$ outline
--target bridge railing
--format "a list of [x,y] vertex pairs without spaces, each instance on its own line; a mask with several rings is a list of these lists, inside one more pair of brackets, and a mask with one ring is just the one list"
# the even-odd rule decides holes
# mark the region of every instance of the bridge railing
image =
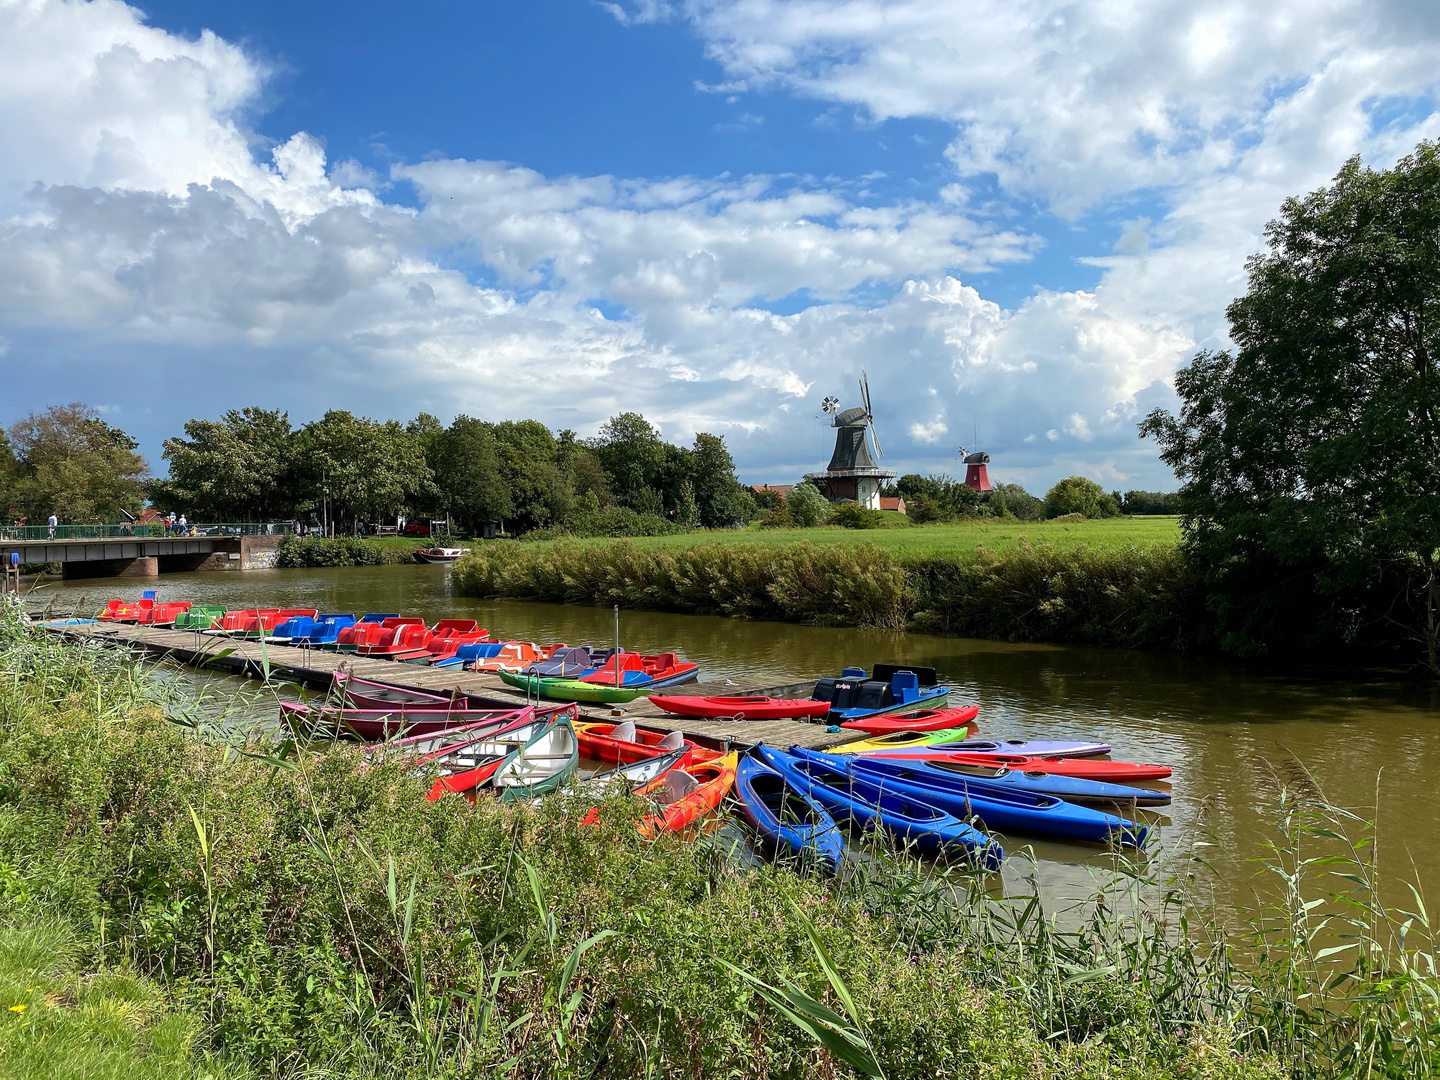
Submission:
[[69,541],[112,539],[122,540],[191,537],[225,537],[294,534],[294,522],[242,523],[192,523],[167,531],[162,521],[143,525],[130,523],[59,525],[52,530],[47,525],[0,526],[0,541],[16,542]]

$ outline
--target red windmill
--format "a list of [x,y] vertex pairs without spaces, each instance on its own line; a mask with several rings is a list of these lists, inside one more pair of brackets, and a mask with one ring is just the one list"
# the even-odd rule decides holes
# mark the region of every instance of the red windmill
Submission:
[[987,471],[987,466],[990,461],[990,454],[982,452],[967,453],[966,449],[961,447],[959,453],[966,467],[965,485],[978,492],[986,492],[992,490],[992,486],[989,481]]

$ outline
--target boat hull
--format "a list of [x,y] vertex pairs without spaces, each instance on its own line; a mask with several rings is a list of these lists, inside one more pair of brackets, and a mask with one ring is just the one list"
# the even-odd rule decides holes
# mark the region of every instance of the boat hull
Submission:
[[671,714],[709,718],[731,718],[753,720],[794,719],[821,719],[829,713],[829,703],[806,699],[777,699],[765,697],[711,697],[651,694],[648,700]]
[[812,858],[821,866],[831,872],[837,871],[843,858],[843,837],[835,820],[820,803],[789,783],[783,774],[754,756],[747,756],[738,763],[735,785],[735,793],[743,815],[757,833],[773,848],[788,851],[803,858]]

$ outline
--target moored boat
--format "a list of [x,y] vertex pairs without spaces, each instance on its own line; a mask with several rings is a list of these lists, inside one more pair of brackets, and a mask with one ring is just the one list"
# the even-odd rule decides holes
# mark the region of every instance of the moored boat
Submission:
[[919,751],[907,750],[868,752],[865,757],[884,757],[900,760],[918,760],[945,767],[960,766],[995,766],[1018,772],[1079,778],[1111,783],[1141,782],[1168,779],[1172,774],[1171,767],[1090,758],[1029,756],[998,753],[981,754],[949,751],[937,748],[923,748]]
[[948,700],[949,688],[938,685],[935,668],[917,666],[905,667],[887,664],[876,664],[868,676],[863,668],[845,668],[839,678],[819,679],[812,695],[813,700],[827,702],[830,706],[830,716],[837,722],[861,719],[922,708],[940,708]]
[[832,748],[828,752],[835,754],[854,754],[886,749],[913,749],[924,748],[943,741],[953,742],[967,739],[971,729],[967,726],[958,728],[924,731],[900,730],[853,740]]
[[[1127,784],[1012,768],[990,759],[970,764],[946,760],[934,760],[921,755],[897,755],[890,756],[880,755],[860,755],[853,760],[893,763],[897,769],[940,770],[941,778],[959,776],[1051,796],[1078,803],[1117,803],[1141,806],[1163,806],[1172,803],[1171,792],[1131,786]],[[1076,763],[1099,764],[1090,759],[1060,759]]]
[[458,692],[444,695],[392,686],[385,683],[359,678],[342,671],[333,673],[334,686],[355,709],[392,710],[403,707],[411,711],[422,710],[460,712],[469,710],[468,698]]
[[633,722],[626,721],[618,724],[595,722],[579,722],[575,726],[582,752],[588,757],[606,761],[631,762],[665,754],[677,750],[685,750],[695,745],[685,740],[682,732],[674,731],[664,734],[637,728]]
[[646,815],[638,825],[643,836],[651,837],[666,832],[677,832],[716,809],[733,785],[739,760],[738,753],[733,752],[702,762],[695,762],[672,769],[656,780],[638,789],[636,794],[657,804],[659,813]]
[[216,628],[227,611],[222,605],[193,605],[177,616],[172,625],[174,629],[207,630]]
[[961,707],[938,709],[925,709],[912,712],[874,716],[844,722],[839,725],[842,729],[863,731],[875,736],[899,732],[932,732],[971,726],[979,713],[979,705]]
[[424,549],[417,549],[414,553],[415,558],[419,561],[427,563],[452,563],[459,560],[462,556],[469,553],[471,549],[459,548],[432,547]]
[[282,722],[292,730],[317,738],[350,737],[371,741],[392,738],[399,734],[422,735],[512,714],[519,710],[472,710],[461,707],[453,710],[444,708],[410,709],[400,706],[378,709],[347,708],[329,705],[283,702],[279,705]]
[[489,785],[500,792],[502,799],[509,800],[546,794],[555,790],[578,769],[579,745],[572,725],[576,710],[561,710],[550,725],[503,761],[490,778]]
[[756,720],[822,718],[830,711],[829,702],[806,699],[779,699],[762,696],[728,697],[718,696],[692,696],[649,694],[649,701],[671,714],[711,718],[727,718]]
[[1061,758],[1099,757],[1111,752],[1110,744],[1079,741],[1047,740],[992,740],[970,739],[954,732],[900,732],[846,743],[828,750],[831,754],[860,753],[871,754],[886,753],[925,754],[956,753],[992,756],[1009,754]]
[[[452,793],[463,794],[473,802],[479,789],[491,784],[499,772],[529,748],[535,748],[535,759],[526,766],[526,772],[543,786],[554,776],[556,786],[575,770],[579,758],[570,759],[563,751],[566,731],[574,744],[570,723],[577,714],[572,707],[550,710],[536,710],[530,723],[509,728],[499,734],[466,743],[459,751],[446,754],[441,766],[442,775],[436,780],[426,798],[432,801]],[[511,775],[507,787],[517,789],[522,786],[517,775]],[[560,760],[552,760],[547,750],[561,746]],[[564,732],[557,736],[554,729],[563,726]]]
[[762,838],[773,847],[785,848],[795,854],[814,858],[818,864],[832,871],[838,870],[843,857],[843,837],[836,822],[824,806],[789,782],[783,774],[754,755],[747,755],[738,762],[734,791],[744,817]]

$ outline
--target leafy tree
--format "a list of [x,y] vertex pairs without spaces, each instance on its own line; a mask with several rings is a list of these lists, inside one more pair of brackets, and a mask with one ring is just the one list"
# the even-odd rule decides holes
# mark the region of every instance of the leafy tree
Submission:
[[1082,476],[1072,476],[1061,480],[1048,491],[1044,499],[1045,517],[1053,518],[1071,514],[1080,514],[1087,518],[1106,518],[1118,516],[1120,511],[1117,501],[1098,484]]
[[456,417],[439,442],[437,479],[443,505],[465,525],[473,530],[487,521],[502,521],[510,517],[513,511],[508,489],[501,472],[496,440],[489,425],[462,414]]
[[740,485],[735,476],[735,464],[723,437],[707,433],[697,433],[690,453],[695,497],[699,507],[699,523],[708,528],[726,527],[738,520],[748,520],[756,515],[757,511],[752,492]]
[[500,470],[506,486],[511,509],[508,516],[518,532],[547,527],[561,521],[569,511],[573,498],[567,476],[557,463],[559,447],[555,438],[546,426],[535,420],[506,421],[490,426],[496,446]]
[[786,498],[785,506],[788,513],[798,526],[807,528],[823,524],[830,517],[831,505],[818,488],[809,483],[802,483],[794,486]]
[[685,480],[681,482],[679,495],[676,502],[673,519],[676,524],[688,529],[694,529],[700,522],[700,510],[696,500],[693,488],[689,480]]
[[163,456],[169,463],[169,479],[153,481],[149,488],[150,499],[158,508],[186,513],[193,520],[228,521],[273,520],[293,516],[302,494],[298,489],[295,435],[286,413],[253,407],[225,412],[219,421],[192,419],[185,424],[186,438],[165,439]]
[[1006,509],[1017,519],[1023,521],[1034,521],[1043,520],[1045,516],[1045,509],[1043,500],[1031,494],[1020,485],[1011,483],[998,485],[993,488],[992,503],[992,512],[996,497],[1003,497]]
[[8,428],[8,441],[18,464],[18,478],[14,486],[15,508],[31,522],[43,521],[53,512],[63,521],[82,523],[114,521],[122,509],[136,514],[142,505],[147,462],[137,453],[138,443],[123,431],[107,424],[92,406],[76,403],[49,407],[43,412],[30,414]]
[[833,525],[853,529],[873,529],[881,527],[883,518],[880,512],[852,502],[843,503],[833,507],[827,523]]
[[590,448],[582,445],[574,447],[573,452],[568,455],[564,463],[570,487],[576,497],[593,496],[598,507],[611,506],[615,500],[609,476],[598,454]]
[[1126,491],[1121,500],[1122,512],[1127,515],[1174,515],[1180,513],[1180,497],[1178,493],[1151,492],[1135,490]]
[[1227,311],[1235,352],[1200,352],[1177,377],[1178,417],[1157,409],[1141,426],[1179,477],[1186,550],[1207,581],[1223,644],[1239,653],[1315,650],[1349,644],[1400,648],[1440,672],[1440,277],[1440,144],[1426,142],[1388,171],[1375,171],[1352,158],[1330,186],[1287,201],[1266,230],[1267,249],[1247,262],[1248,290]]
[[989,512],[981,494],[949,475],[935,474],[925,477],[915,474],[905,474],[896,483],[896,490],[906,501],[907,515],[917,524],[941,521],[951,521],[960,516],[984,516]]
[[4,432],[0,430],[0,519],[7,523],[15,516],[14,512],[20,473],[20,467],[11,448],[9,441]]
[[405,508],[435,501],[437,492],[420,437],[394,421],[380,422],[334,409],[302,429],[298,440],[311,498],[317,503],[327,488],[329,492],[332,518],[337,521],[376,521],[396,515]]
[[591,444],[603,466],[615,494],[622,503],[643,513],[653,508],[654,501],[651,493],[666,461],[665,444],[661,441],[658,431],[638,413],[626,412],[607,421]]

